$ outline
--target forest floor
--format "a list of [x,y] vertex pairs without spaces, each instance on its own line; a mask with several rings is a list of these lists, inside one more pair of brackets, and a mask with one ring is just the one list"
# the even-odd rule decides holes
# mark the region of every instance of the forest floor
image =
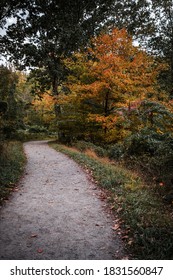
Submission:
[[123,243],[119,235],[112,229],[115,227],[116,219],[111,212],[107,204],[99,198],[101,190],[92,182],[89,177],[78,164],[64,154],[57,152],[48,146],[47,141],[34,141],[23,144],[27,158],[27,163],[24,174],[14,192],[1,208],[0,213],[0,260],[7,259],[13,260],[18,259],[62,259],[67,260],[74,259],[122,259],[127,258]]

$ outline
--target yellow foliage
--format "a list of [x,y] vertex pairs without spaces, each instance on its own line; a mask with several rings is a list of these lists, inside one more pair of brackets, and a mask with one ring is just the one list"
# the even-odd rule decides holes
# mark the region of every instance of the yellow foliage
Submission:
[[[118,132],[120,138],[127,134],[127,131],[121,131],[116,128],[117,123],[124,121],[124,111],[130,111],[138,108],[143,100],[147,98],[148,93],[153,96],[157,91],[157,75],[161,68],[160,64],[155,62],[154,58],[138,48],[133,46],[132,37],[128,35],[126,30],[113,29],[109,34],[102,34],[92,40],[92,48],[88,48],[85,54],[76,54],[76,61],[67,59],[67,64],[74,72],[74,76],[70,75],[67,85],[70,91],[70,94],[61,94],[58,99],[58,103],[62,105],[71,112],[76,113],[76,118],[81,118],[85,119],[87,123],[94,123],[103,129],[102,137],[109,142],[114,141],[118,136]],[[94,59],[88,59],[88,55]]]
[[53,97],[47,92],[48,93],[45,93],[41,99],[38,97],[36,97],[32,103],[33,107],[33,108],[43,121],[43,122],[48,123],[50,123],[54,118],[54,109],[55,101]]

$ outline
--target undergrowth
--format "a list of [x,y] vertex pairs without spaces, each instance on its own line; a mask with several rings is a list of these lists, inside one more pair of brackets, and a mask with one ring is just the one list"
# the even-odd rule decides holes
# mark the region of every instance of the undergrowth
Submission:
[[22,143],[17,141],[6,141],[8,142],[1,143],[0,164],[0,203],[1,205],[3,200],[8,198],[9,194],[13,189],[15,185],[15,184],[20,177],[23,171],[25,163],[25,155],[24,155]]
[[129,251],[132,255],[134,259],[173,259],[173,223],[168,206],[164,204],[162,200],[151,188],[151,186],[147,186],[139,176],[123,167],[108,160],[101,158],[85,149],[80,149],[80,150],[53,143],[50,145],[57,150],[66,154],[72,158],[85,168],[89,169],[91,174],[100,187],[109,190],[109,201],[111,204],[111,208],[114,209],[121,219],[122,223],[122,231],[126,233],[128,232],[128,237],[126,240],[126,245]]

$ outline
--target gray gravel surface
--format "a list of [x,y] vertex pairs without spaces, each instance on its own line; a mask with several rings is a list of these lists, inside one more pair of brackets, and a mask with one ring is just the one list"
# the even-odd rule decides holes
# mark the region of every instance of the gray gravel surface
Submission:
[[32,141],[24,144],[25,152],[28,160],[23,178],[20,181],[18,186],[9,199],[3,206],[0,211],[0,259],[18,260],[25,259],[31,260],[40,259],[84,260],[99,259],[122,259],[124,255],[123,245],[118,235],[112,229],[114,222],[113,218],[110,213],[106,210],[105,203],[99,199],[99,189],[89,179],[88,175],[77,164],[62,153],[57,152],[48,146],[46,141]]

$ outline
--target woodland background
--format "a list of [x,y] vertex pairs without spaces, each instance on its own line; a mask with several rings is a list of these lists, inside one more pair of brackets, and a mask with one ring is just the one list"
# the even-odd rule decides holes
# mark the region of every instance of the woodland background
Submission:
[[[122,168],[105,175],[107,182],[104,187],[115,192],[116,188],[124,188],[125,192],[119,194],[119,203],[124,205],[122,217],[125,221],[127,232],[130,223],[131,235],[127,242],[128,246],[139,247],[145,248],[143,258],[172,258],[173,236],[172,210],[173,196],[173,39],[173,4],[171,0],[137,0],[125,1],[111,0],[105,1],[101,0],[91,1],[87,0],[61,1],[50,0],[46,1],[37,0],[11,1],[2,0],[2,4],[0,8],[0,44],[2,63],[0,67],[0,161],[1,200],[7,197],[22,169],[25,161],[22,150],[21,142],[33,139],[55,138],[67,147],[72,147],[96,161],[107,158],[105,166],[113,164]],[[122,169],[127,171],[132,180],[124,183],[124,175],[120,176]],[[139,212],[133,218],[135,207]],[[165,245],[164,249],[159,246],[163,241]],[[93,175],[99,181],[101,175]],[[131,215],[127,210],[130,204]],[[145,222],[146,215],[150,221]],[[116,183],[114,177],[116,173]]]

